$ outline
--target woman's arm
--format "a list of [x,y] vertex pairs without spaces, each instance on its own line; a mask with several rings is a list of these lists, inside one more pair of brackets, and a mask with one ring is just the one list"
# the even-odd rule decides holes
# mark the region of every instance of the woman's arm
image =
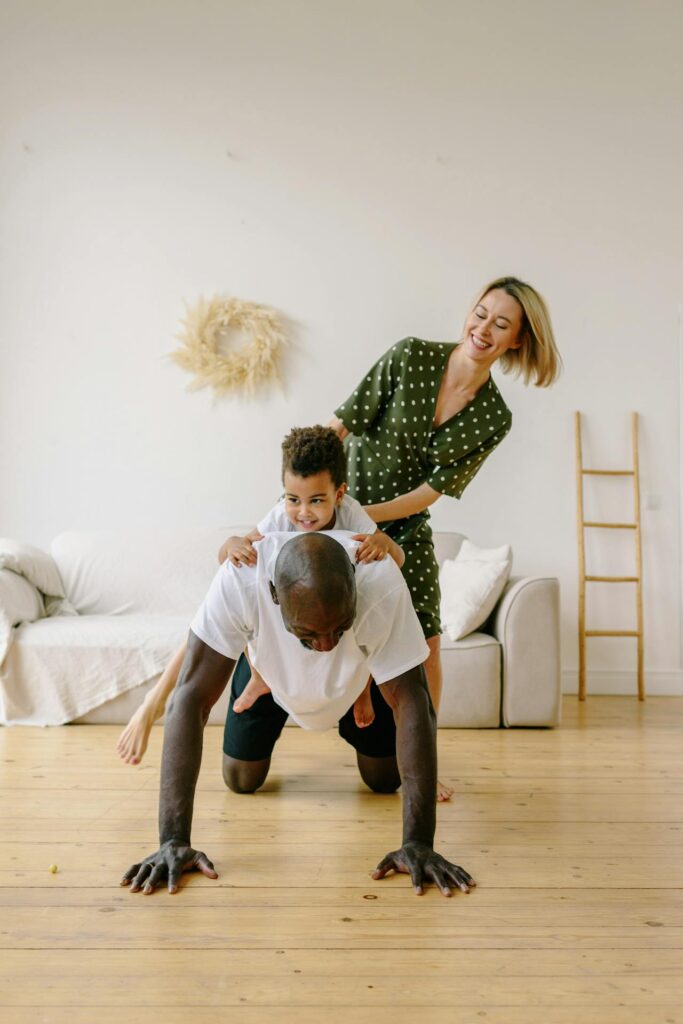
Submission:
[[[388,501],[374,505],[364,506],[364,510],[375,523],[405,518],[425,510],[437,501],[441,494],[433,489],[429,484],[423,483],[412,491]],[[327,426],[336,432],[341,441],[350,433],[338,417],[332,417]]]
[[187,648],[187,641],[182,646],[178,648],[167,665],[157,683],[147,695],[144,702],[154,715],[154,721],[164,714],[168,697],[174,689],[182,666]]
[[335,431],[340,440],[342,441],[348,436],[349,432],[340,419],[333,416],[327,424],[327,427]]
[[375,523],[405,518],[423,511],[435,503],[441,494],[425,482],[412,491],[385,502],[372,505],[364,506],[364,510]]

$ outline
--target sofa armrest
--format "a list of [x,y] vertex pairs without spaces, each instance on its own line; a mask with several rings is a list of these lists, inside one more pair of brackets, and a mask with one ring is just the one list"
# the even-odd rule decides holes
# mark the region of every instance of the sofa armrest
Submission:
[[511,577],[490,621],[491,631],[501,644],[503,668],[501,717],[503,726],[554,726],[559,724],[561,713],[561,692],[559,626],[559,582],[556,578],[533,577]]

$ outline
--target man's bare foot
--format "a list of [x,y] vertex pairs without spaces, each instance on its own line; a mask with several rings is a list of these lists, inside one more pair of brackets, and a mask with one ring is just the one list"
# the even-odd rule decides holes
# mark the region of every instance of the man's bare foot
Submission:
[[367,686],[361,695],[355,700],[353,707],[355,725],[359,728],[364,728],[370,725],[374,721],[375,715],[372,703],[369,686]]
[[437,779],[437,802],[444,802],[449,801],[454,792],[453,787],[447,786]]
[[238,714],[252,706],[260,696],[271,692],[270,688],[260,676],[252,674],[250,679],[242,693],[233,704],[233,710]]
[[147,748],[150,732],[155,719],[154,711],[143,703],[138,709],[120,735],[117,743],[116,750],[122,760],[127,764],[136,765],[140,763]]

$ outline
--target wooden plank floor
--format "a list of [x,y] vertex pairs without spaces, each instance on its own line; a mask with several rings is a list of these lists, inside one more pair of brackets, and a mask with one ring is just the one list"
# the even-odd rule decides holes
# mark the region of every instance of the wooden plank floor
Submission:
[[336,735],[284,730],[267,788],[255,796],[235,796],[224,789],[220,775],[221,729],[207,729],[193,840],[216,862],[218,882],[192,875],[179,894],[132,895],[117,882],[128,865],[155,849],[160,729],[155,729],[145,763],[135,770],[120,764],[113,750],[118,729],[103,726],[0,730],[0,1016],[3,1024],[121,1022],[288,1024],[394,1024],[419,1018],[420,1024],[673,1024],[683,1021],[683,699],[591,698],[582,706],[567,697],[561,730],[440,731],[440,776],[457,784],[455,801],[439,808],[437,848],[470,871],[480,885],[471,895],[445,899],[432,889],[416,898],[405,876],[372,881],[372,866],[400,841],[400,798],[369,795],[358,779],[351,750]]

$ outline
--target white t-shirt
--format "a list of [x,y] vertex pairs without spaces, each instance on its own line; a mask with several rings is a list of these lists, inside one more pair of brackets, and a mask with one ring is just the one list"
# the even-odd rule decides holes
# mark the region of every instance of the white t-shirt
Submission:
[[[274,604],[269,587],[279,549],[298,534],[270,534],[255,544],[258,552],[257,566],[237,568],[226,561],[220,568],[190,627],[197,637],[222,655],[236,660],[247,646],[251,661],[270,687],[275,701],[306,729],[324,730],[335,725],[363,690],[370,674],[379,685],[426,661],[429,651],[405,581],[392,558],[355,566],[357,600],[355,621],[331,652],[311,651],[285,629],[279,605]],[[353,561],[358,544],[348,532],[331,531],[326,534],[345,547]]]
[[[358,501],[345,493],[340,504],[336,509],[334,531],[348,531],[355,533],[374,534],[377,529],[377,525],[369,516]],[[258,531],[262,534],[277,532],[291,532],[297,530],[287,515],[285,509],[285,499],[281,498],[278,502],[257,525]]]

